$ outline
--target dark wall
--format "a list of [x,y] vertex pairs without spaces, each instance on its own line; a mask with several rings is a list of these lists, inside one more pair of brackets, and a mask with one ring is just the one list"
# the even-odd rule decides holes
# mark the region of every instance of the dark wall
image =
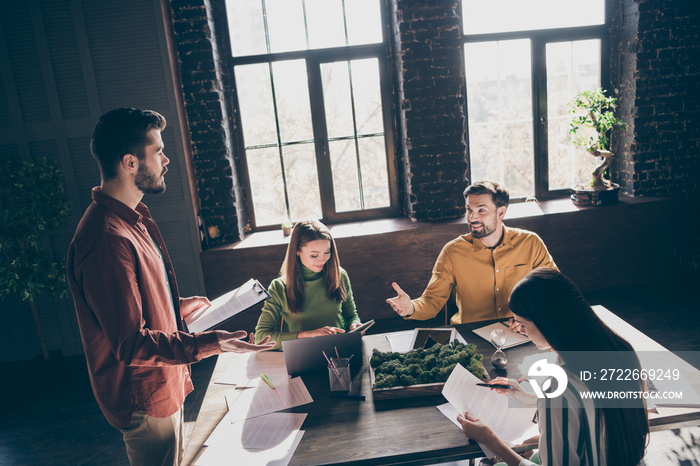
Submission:
[[[161,0],[125,0],[118,2],[106,2],[102,0],[30,0],[26,1],[0,1],[0,156],[19,161],[36,157],[46,157],[56,162],[63,171],[65,192],[71,204],[71,214],[63,230],[47,235],[46,247],[58,261],[67,255],[68,246],[78,222],[91,200],[91,188],[100,184],[99,170],[90,153],[90,140],[95,122],[101,114],[116,107],[134,107],[154,109],[166,117],[168,125],[163,134],[166,153],[170,160],[166,192],[161,196],[146,195],[144,199],[158,223],[172,259],[183,295],[204,294],[199,260],[200,244],[194,207],[190,187],[186,145],[178,102],[180,89],[175,83],[173,68],[176,64],[169,52],[170,25]],[[30,359],[40,352],[28,304],[13,295],[0,302],[4,336],[0,341],[0,362]],[[39,295],[36,303],[48,350],[68,354],[79,354],[83,350],[71,299],[51,299]]]
[[700,220],[697,215],[700,210],[700,74],[700,9],[696,3],[679,0],[659,1],[620,0],[616,2],[617,13],[613,31],[613,77],[620,85],[622,114],[629,127],[617,142],[616,153],[619,159],[615,168],[625,192],[635,196],[668,196],[674,199],[673,214],[676,224],[674,228],[659,227],[650,219],[650,235],[658,235],[659,240],[673,243],[675,262],[682,270],[700,270]]

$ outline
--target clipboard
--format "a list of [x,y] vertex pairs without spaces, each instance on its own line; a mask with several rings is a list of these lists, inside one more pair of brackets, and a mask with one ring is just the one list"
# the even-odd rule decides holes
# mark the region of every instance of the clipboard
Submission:
[[190,332],[199,332],[209,330],[225,322],[233,317],[270,298],[270,295],[262,284],[258,281],[252,278],[239,287],[213,300],[212,305],[201,311],[192,314],[185,319],[185,323]]

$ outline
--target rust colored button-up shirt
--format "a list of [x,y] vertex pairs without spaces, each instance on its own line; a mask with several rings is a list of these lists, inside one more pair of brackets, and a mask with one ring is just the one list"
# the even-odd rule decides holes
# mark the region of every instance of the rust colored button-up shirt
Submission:
[[[140,202],[135,210],[105,194],[98,187],[93,189],[93,199],[78,226],[68,252],[67,265],[68,280],[72,292],[92,386],[97,401],[108,421],[117,429],[129,425],[133,411],[142,411],[151,416],[168,417],[177,411],[193,388],[189,373],[189,364],[221,352],[214,332],[185,333],[180,313],[180,302],[174,270],[161,235],[146,206]],[[162,258],[155,245],[162,250]]]
[[451,241],[444,246],[435,263],[430,281],[422,296],[412,301],[416,311],[408,318],[420,320],[425,320],[436,316],[448,299],[455,286],[456,302],[459,312],[451,317],[451,323],[456,324],[508,317],[512,316],[508,304],[509,296],[515,284],[532,270],[538,267],[557,268],[543,242],[536,234],[528,231],[504,226],[503,238],[500,244],[493,249],[485,248],[479,239],[474,239],[471,234],[463,235]]

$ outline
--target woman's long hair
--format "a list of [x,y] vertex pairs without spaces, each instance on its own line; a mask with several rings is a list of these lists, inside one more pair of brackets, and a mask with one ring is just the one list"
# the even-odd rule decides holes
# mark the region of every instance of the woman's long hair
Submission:
[[[591,361],[599,367],[640,369],[640,363],[631,345],[602,322],[590,306],[574,283],[567,277],[554,269],[539,268],[532,271],[515,286],[511,294],[509,304],[511,311],[518,316],[531,320],[554,350],[558,353],[571,373],[578,374],[582,370],[591,370]],[[640,398],[633,408],[601,408],[605,425],[606,464],[635,465],[643,459],[649,428],[644,400]],[[641,381],[620,381],[613,390],[643,390],[645,384]],[[597,386],[605,382],[593,380],[584,383],[592,390],[611,390],[611,385]],[[583,360],[589,364],[586,368]]]
[[326,240],[330,241],[331,254],[322,271],[326,290],[329,298],[342,302],[347,298],[347,291],[341,279],[339,259],[335,242],[327,227],[317,220],[305,220],[296,223],[292,232],[283,264],[279,274],[286,276],[286,291],[289,310],[294,313],[300,312],[304,299],[303,293],[304,285],[301,262],[297,253],[308,243],[317,240]]

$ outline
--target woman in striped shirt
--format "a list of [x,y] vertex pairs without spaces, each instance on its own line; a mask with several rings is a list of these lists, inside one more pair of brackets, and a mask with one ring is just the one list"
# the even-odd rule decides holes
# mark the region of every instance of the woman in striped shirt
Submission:
[[[641,393],[645,388],[642,380],[602,380],[592,377],[584,382],[576,375],[597,368],[640,369],[639,361],[630,344],[614,332],[600,320],[572,281],[555,269],[539,268],[531,272],[515,286],[511,294],[509,304],[520,331],[530,337],[539,349],[555,351],[569,382],[560,396],[537,398],[524,392],[516,380],[507,380],[511,388],[505,392],[522,402],[527,396],[536,400],[538,407],[538,422],[540,430],[539,455],[542,465],[637,465],[643,458],[649,431],[645,403],[642,397],[614,401],[614,408],[610,400],[583,398],[582,392],[604,391]],[[524,459],[510,448],[485,424],[466,413],[457,417],[466,436],[489,448],[510,466],[522,466],[536,464]],[[545,393],[552,395],[559,390],[551,390]],[[503,383],[506,379],[495,379]]]

